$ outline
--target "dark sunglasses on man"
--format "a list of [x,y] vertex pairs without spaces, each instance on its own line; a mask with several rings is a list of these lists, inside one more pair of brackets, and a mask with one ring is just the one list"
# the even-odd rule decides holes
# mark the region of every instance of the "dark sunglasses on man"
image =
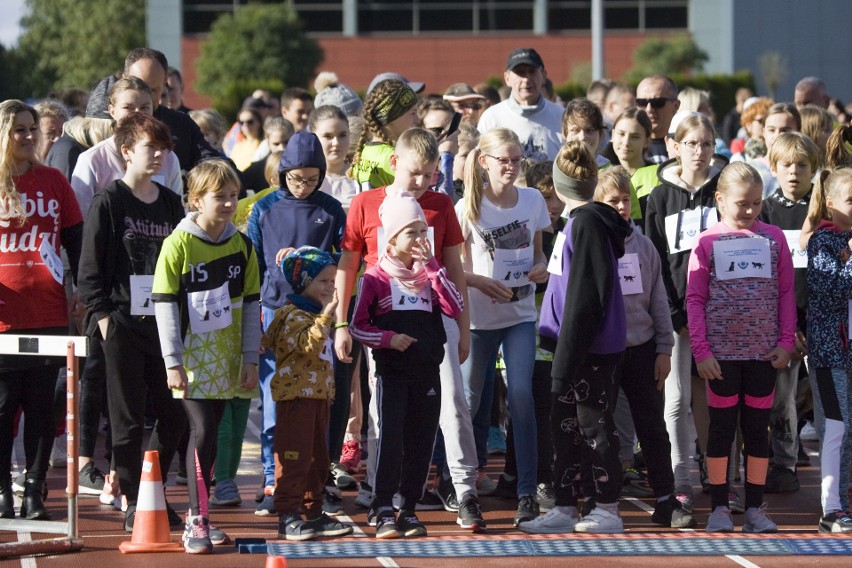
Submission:
[[636,98],[636,106],[639,108],[645,108],[649,103],[652,108],[659,109],[663,107],[668,102],[672,102],[678,99],[660,97],[648,99],[642,98]]

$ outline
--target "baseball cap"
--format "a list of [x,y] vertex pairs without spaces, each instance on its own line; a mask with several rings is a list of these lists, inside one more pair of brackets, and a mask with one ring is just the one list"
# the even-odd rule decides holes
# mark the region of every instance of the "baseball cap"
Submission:
[[252,108],[257,110],[264,109],[271,109],[273,106],[262,99],[253,97],[247,97],[243,102],[241,108]]
[[368,95],[381,81],[392,79],[401,81],[405,83],[416,93],[422,92],[425,88],[425,83],[421,82],[414,82],[410,81],[398,73],[390,72],[385,72],[375,76],[369,85],[367,92]]
[[544,68],[544,64],[540,56],[536,50],[531,48],[519,48],[511,52],[507,60],[506,70],[513,70],[517,65],[526,64],[539,68]]
[[443,99],[452,102],[459,102],[465,100],[479,99],[484,101],[485,97],[475,92],[471,86],[465,83],[456,83],[449,86],[443,95]]

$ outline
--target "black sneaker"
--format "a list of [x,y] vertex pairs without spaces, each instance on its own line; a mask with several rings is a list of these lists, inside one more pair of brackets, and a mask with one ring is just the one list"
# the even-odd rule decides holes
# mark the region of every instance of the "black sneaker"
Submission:
[[439,480],[437,490],[437,494],[443,504],[444,509],[448,512],[458,512],[459,506],[454,486],[451,479],[446,479],[439,475]]
[[769,472],[766,478],[764,493],[785,493],[799,491],[800,484],[796,473],[785,467],[778,466],[774,466]]
[[178,528],[184,526],[185,524],[183,520],[170,505],[167,501],[166,504],[166,510],[170,528]]
[[796,467],[808,467],[811,465],[810,458],[805,450],[804,445],[800,442],[797,456],[797,460]]
[[396,519],[392,509],[388,509],[381,512],[377,519],[376,538],[383,539],[395,539],[401,536],[396,523]]
[[105,482],[105,475],[95,466],[94,462],[89,461],[79,472],[78,493],[82,495],[100,495],[103,489]]
[[316,536],[341,536],[351,534],[354,530],[352,525],[339,522],[331,518],[327,514],[323,513],[316,519],[306,521],[314,530]]
[[405,537],[423,537],[427,536],[427,531],[413,511],[400,511],[397,522],[398,531]]
[[416,510],[421,511],[429,511],[442,510],[444,506],[443,502],[434,490],[426,490],[423,495],[418,501],[416,505]]
[[497,487],[491,496],[507,499],[517,499],[517,478],[510,480],[505,477],[505,475],[500,475],[497,482]]
[[460,504],[456,522],[462,529],[470,529],[475,533],[483,533],[487,530],[485,522],[483,518],[478,498],[472,495],[468,495]]
[[656,502],[655,508],[651,518],[652,522],[659,525],[678,529],[695,527],[696,522],[692,514],[684,510],[675,496],[671,495],[667,500]]
[[315,528],[297,515],[291,514],[289,515],[280,515],[278,525],[278,537],[291,541],[302,541],[316,538]]
[[128,505],[127,509],[125,513],[124,527],[126,532],[132,533],[135,519],[136,505]]
[[342,504],[342,498],[324,490],[323,493],[323,502],[322,509],[324,514],[331,516],[335,516],[343,514],[344,510]]
[[833,512],[822,517],[819,522],[819,533],[852,533],[852,518],[845,512],[837,511],[839,512]]
[[588,516],[596,507],[596,497],[585,497],[583,505],[581,512],[582,517]]
[[517,510],[514,520],[514,526],[517,527],[523,522],[533,520],[539,516],[540,512],[539,505],[534,495],[524,495],[519,498]]

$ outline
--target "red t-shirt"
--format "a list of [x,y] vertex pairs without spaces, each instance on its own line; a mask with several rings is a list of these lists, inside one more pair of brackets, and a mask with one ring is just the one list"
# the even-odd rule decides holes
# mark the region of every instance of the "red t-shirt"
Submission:
[[62,173],[53,168],[36,166],[24,174],[13,178],[28,220],[22,226],[18,226],[16,218],[0,220],[0,332],[19,329],[31,329],[68,326],[68,310],[64,287],[55,279],[46,266],[39,251],[43,242],[47,242],[58,257],[60,253],[60,230],[79,224],[83,219],[74,193],[69,183]]
[[[363,192],[355,196],[351,203],[342,242],[342,248],[359,254],[370,269],[378,260],[378,242],[377,235],[378,229],[382,226],[378,211],[387,194],[385,186],[376,189]],[[465,242],[451,199],[446,195],[428,190],[417,200],[426,215],[427,225],[434,228],[434,254],[439,264],[443,266],[443,248],[457,246]]]

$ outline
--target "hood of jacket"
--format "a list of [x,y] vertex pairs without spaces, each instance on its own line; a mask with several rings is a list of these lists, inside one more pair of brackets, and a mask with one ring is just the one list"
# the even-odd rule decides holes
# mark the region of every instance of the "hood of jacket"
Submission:
[[614,253],[617,259],[623,256],[625,249],[625,240],[632,232],[630,224],[622,218],[618,212],[612,207],[603,203],[593,202],[587,205],[576,208],[570,212],[570,216],[575,218],[584,215],[595,215],[606,225],[610,235]]
[[176,229],[190,234],[210,243],[215,244],[227,241],[232,236],[237,232],[236,226],[232,223],[227,224],[217,240],[212,239],[195,221],[199,214],[197,210],[188,213],[186,217],[179,223]]
[[[667,185],[680,188],[688,192],[687,185],[680,177],[681,166],[676,159],[670,159],[659,166],[657,174],[661,183]],[[711,160],[710,166],[706,180],[698,190],[699,192],[704,188],[710,185],[720,174],[723,168],[728,164],[728,160],[724,156],[718,155],[714,155]],[[714,188],[715,192],[715,184],[712,184]]]
[[319,178],[315,186],[314,193],[316,193],[322,185],[326,172],[326,160],[318,137],[312,133],[303,131],[294,134],[288,142],[279,164],[279,186],[285,193],[290,194],[285,177],[286,173],[292,169],[314,167],[320,169]]

